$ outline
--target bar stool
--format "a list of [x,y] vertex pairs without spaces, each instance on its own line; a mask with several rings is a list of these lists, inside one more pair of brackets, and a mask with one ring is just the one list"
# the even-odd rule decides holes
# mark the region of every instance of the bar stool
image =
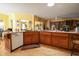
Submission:
[[73,39],[72,42],[72,46],[71,53],[71,57],[74,53],[75,52],[77,51],[76,47],[75,49],[76,45],[79,45],[79,39]]

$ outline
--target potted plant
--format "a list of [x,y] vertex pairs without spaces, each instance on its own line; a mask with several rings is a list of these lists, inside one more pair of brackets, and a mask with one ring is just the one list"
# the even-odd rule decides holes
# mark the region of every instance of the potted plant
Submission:
[[63,30],[65,31],[69,31],[70,29],[69,25],[64,25]]
[[76,25],[76,30],[75,28],[76,32],[79,32],[79,21]]

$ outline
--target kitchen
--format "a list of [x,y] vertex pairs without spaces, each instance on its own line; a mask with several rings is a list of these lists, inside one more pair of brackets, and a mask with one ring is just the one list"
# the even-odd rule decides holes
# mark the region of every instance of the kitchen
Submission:
[[[12,7],[12,5],[14,9],[16,6],[16,11],[17,9],[16,13],[14,12],[15,13],[11,13],[7,15],[3,13],[0,14],[0,22],[3,22],[3,24],[1,28],[3,28],[3,30],[6,30],[8,28],[12,28],[13,32],[11,33],[7,33],[9,34],[5,35],[4,46],[5,46],[5,50],[11,53],[14,52],[20,48],[24,47],[24,51],[26,48],[26,50],[28,49],[29,50],[31,48],[35,48],[35,47],[39,48],[43,45],[47,45],[51,47],[54,47],[70,51],[69,55],[71,56],[72,52],[73,52],[72,47],[73,49],[73,45],[72,41],[76,39],[78,40],[79,38],[79,21],[78,14],[74,14],[78,12],[78,8],[75,7],[79,5],[79,4],[73,4],[75,3],[69,4],[56,3],[54,6],[50,7],[46,6],[46,4],[22,4],[18,3],[20,4],[0,4],[0,5],[4,5],[3,7],[5,8],[5,6],[11,8],[13,11]],[[27,10],[28,13],[20,12],[22,9],[20,11],[18,12],[17,12],[19,8],[18,6],[22,6],[23,9],[23,6],[31,7],[32,6],[32,9],[33,11],[30,11]],[[32,12],[35,11],[36,12],[38,12],[38,14],[34,15],[31,13],[29,12]],[[37,10],[40,9],[42,13],[39,16],[39,12],[35,10]],[[79,49],[79,45],[76,45],[75,47],[78,51]],[[46,11],[44,10],[42,11],[41,8],[44,8],[42,9],[46,8],[48,12],[46,13]],[[62,13],[57,11],[60,11],[56,9],[58,9],[58,7],[60,10],[64,10],[66,11],[62,11]],[[23,10],[24,12],[27,8],[24,7],[24,10]],[[64,12],[64,16],[63,17],[63,12]],[[55,12],[56,15],[54,15],[54,13]],[[49,14],[47,15],[43,15],[46,14]],[[54,11],[53,13],[52,10]],[[26,47],[29,46],[28,48]],[[7,10],[6,12],[8,12]],[[39,6],[41,7],[38,7]],[[65,7],[62,7],[63,6]],[[36,9],[33,9],[34,8]]]

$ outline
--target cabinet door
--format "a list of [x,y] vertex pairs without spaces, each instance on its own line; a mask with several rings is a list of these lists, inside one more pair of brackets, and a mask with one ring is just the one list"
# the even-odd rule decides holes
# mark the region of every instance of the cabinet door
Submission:
[[23,34],[24,44],[32,44],[32,40],[33,36],[32,33],[28,32],[30,33],[26,32],[24,33]]
[[5,48],[7,52],[8,51],[11,52],[12,48],[11,36],[11,34],[7,34],[6,36],[5,34],[5,41],[4,39],[5,44]]
[[50,45],[51,43],[51,34],[50,36],[48,35],[49,36],[45,35],[45,36],[44,40],[45,39],[44,43]]
[[37,32],[33,32],[32,44],[33,43],[39,43],[39,33]]
[[68,37],[61,37],[59,41],[59,45],[64,48],[68,48]]
[[55,36],[52,36],[52,45],[55,46],[59,46],[59,37]]
[[45,36],[44,35],[40,35],[40,43],[43,43],[44,45],[45,41]]
[[40,35],[40,43],[46,44],[50,45],[48,44],[51,44],[51,33],[49,32],[41,32]]
[[55,46],[61,47],[64,48],[68,48],[68,42],[69,44],[68,40],[68,36],[62,35],[63,34],[59,35],[52,35],[52,45]]

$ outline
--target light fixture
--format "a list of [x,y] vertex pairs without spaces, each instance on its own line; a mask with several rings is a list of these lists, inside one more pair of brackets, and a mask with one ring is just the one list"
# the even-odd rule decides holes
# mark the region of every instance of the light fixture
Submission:
[[21,19],[21,22],[25,22],[27,21],[23,19],[22,21]]
[[47,6],[50,7],[54,6],[55,3],[48,3]]

